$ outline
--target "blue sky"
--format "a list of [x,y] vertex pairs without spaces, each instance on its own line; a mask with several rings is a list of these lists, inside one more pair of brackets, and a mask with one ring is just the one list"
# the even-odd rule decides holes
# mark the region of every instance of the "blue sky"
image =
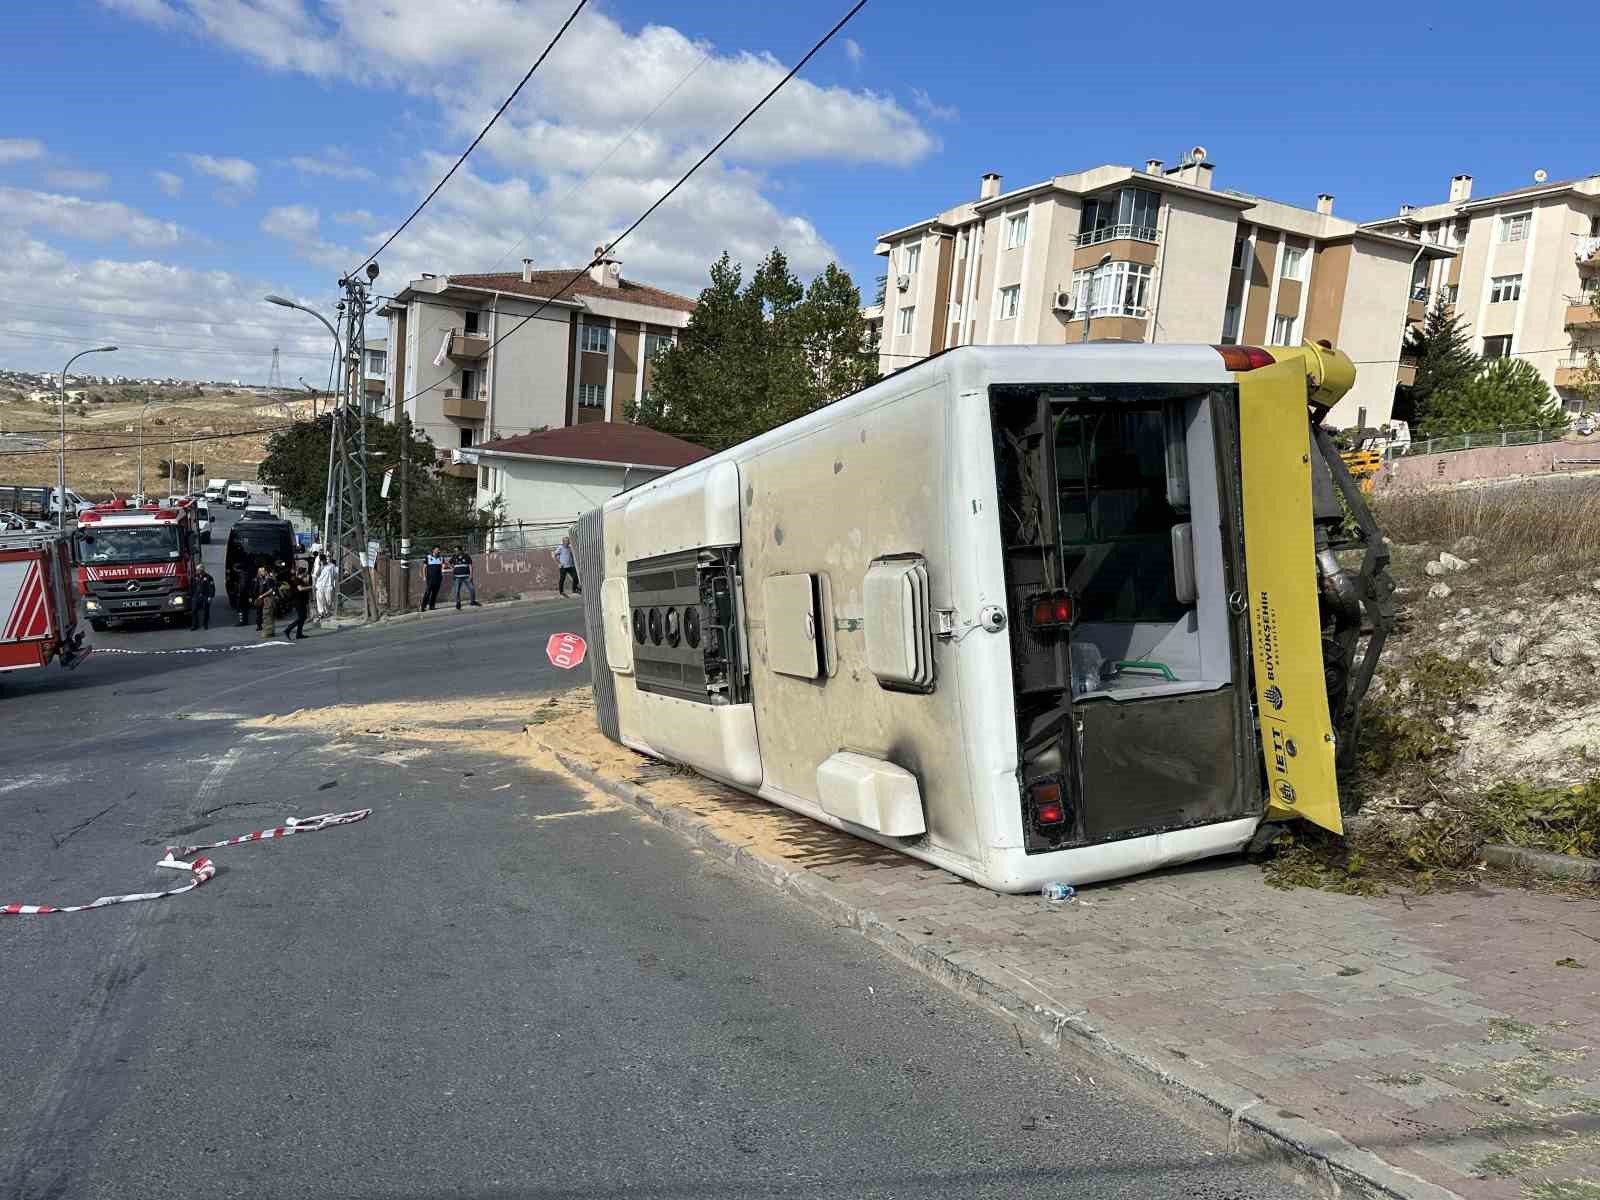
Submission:
[[[996,7],[875,0],[705,175],[619,251],[628,276],[692,292],[722,247],[748,262],[777,242],[805,275],[837,256],[871,292],[874,235],[971,196],[983,170],[1001,171],[1010,187],[1103,162],[1173,161],[1195,142],[1208,146],[1219,184],[1309,206],[1317,191],[1335,193],[1337,213],[1365,220],[1443,198],[1452,173],[1473,173],[1477,195],[1528,183],[1538,167],[1559,178],[1600,171],[1591,125],[1590,16],[1570,5],[1288,8],[1271,19],[1194,4],[1151,3],[1134,16],[1022,1]],[[79,345],[110,338],[130,348],[102,360],[107,370],[263,379],[272,344],[282,344],[290,382],[325,354],[320,326],[259,302],[270,289],[329,304],[335,277],[392,229],[482,123],[571,8],[571,0],[61,0],[8,11],[8,70],[0,76],[0,285],[13,302],[0,317],[0,365],[51,368]],[[525,253],[542,266],[568,265],[624,226],[846,8],[846,4],[593,1],[468,168],[381,260],[389,286],[417,272],[513,269]]]

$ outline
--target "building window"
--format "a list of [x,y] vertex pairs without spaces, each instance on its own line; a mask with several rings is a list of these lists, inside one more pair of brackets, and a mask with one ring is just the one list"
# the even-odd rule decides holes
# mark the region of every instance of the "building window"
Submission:
[[671,347],[674,343],[674,337],[670,334],[647,332],[644,341],[644,359],[648,361],[653,359],[665,349]]
[[1240,309],[1238,304],[1230,304],[1225,307],[1221,341],[1226,344],[1233,344],[1237,342],[1239,325]]
[[489,480],[489,468],[480,464],[478,473],[479,479],[479,488],[483,490],[488,490],[490,485]]
[[1303,278],[1305,253],[1304,249],[1285,246],[1282,252],[1280,267],[1281,279],[1300,282]]
[[920,243],[906,245],[902,252],[902,273],[908,275],[916,275],[919,269],[921,247]]
[[464,368],[461,372],[461,399],[466,400],[476,400],[478,396],[478,377],[476,371]]
[[578,387],[578,406],[588,408],[604,408],[604,386],[599,384],[584,384],[580,383]]
[[1003,320],[1016,318],[1018,312],[1020,300],[1020,285],[1015,285],[998,290],[998,319]]
[[1232,264],[1233,270],[1243,270],[1247,268],[1250,258],[1250,243],[1248,238],[1242,237],[1236,239]]
[[1531,213],[1522,213],[1505,215],[1500,218],[1498,230],[1498,240],[1503,243],[1524,241],[1527,237],[1531,226]]
[[1522,283],[1522,275],[1513,275],[1494,277],[1491,281],[1490,303],[1514,302],[1520,299]]
[[1279,345],[1293,345],[1297,343],[1295,338],[1297,319],[1294,315],[1284,314],[1277,314],[1274,320],[1272,344]]
[[1459,284],[1444,284],[1441,290],[1441,298],[1444,303],[1448,305],[1453,305],[1457,303],[1459,288]]
[[459,445],[463,448],[468,448],[472,446],[474,433],[473,429],[469,426],[464,426],[459,429]]
[[468,310],[463,313],[463,333],[475,335],[480,332],[480,313],[476,310]]
[[1499,336],[1485,337],[1483,343],[1483,357],[1487,359],[1501,358],[1510,356],[1512,352],[1512,335],[1501,335]]
[[954,325],[959,325],[961,318],[961,303],[958,301],[951,301],[950,305],[948,323]]
[[1006,221],[1006,248],[1010,249],[1023,247],[1026,242],[1029,216],[1027,212],[1009,216]]
[[1075,313],[1081,314],[1087,311],[1090,317],[1115,316],[1142,318],[1147,315],[1146,305],[1153,272],[1151,266],[1130,262],[1115,262],[1100,268],[1075,271],[1072,280]]
[[384,375],[386,367],[386,351],[367,351],[367,375],[373,377],[380,377]]
[[911,334],[913,328],[915,316],[915,305],[898,308],[896,315],[896,333],[903,336]]
[[610,340],[610,331],[608,326],[596,324],[586,324],[581,327],[580,346],[585,352],[602,353],[608,353]]
[[1115,238],[1122,238],[1152,242],[1156,241],[1160,197],[1158,193],[1148,189],[1128,187],[1108,196],[1091,198],[1084,202],[1078,245],[1089,245]]

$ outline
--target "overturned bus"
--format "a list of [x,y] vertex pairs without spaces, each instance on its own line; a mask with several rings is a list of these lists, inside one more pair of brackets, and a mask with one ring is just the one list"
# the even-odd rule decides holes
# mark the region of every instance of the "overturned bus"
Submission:
[[1353,756],[1358,710],[1393,615],[1384,542],[1319,420],[1355,379],[1349,358],[1325,345],[1272,348],[1093,344],[1047,347],[962,347],[923,361],[839,402],[615,497],[576,525],[599,723],[609,737],[1003,892],[1036,889],[1049,880],[1082,884],[1241,849],[1267,827],[1298,817],[1340,831],[1339,767]]

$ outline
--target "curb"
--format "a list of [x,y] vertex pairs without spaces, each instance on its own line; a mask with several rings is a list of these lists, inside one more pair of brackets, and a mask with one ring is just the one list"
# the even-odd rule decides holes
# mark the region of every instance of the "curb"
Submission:
[[1589,882],[1600,882],[1600,860],[1505,844],[1486,844],[1481,851],[1484,860],[1495,866],[1524,869],[1546,876]]
[[1112,1076],[1123,1088],[1224,1141],[1230,1151],[1273,1162],[1329,1200],[1354,1196],[1399,1200],[1462,1200],[1456,1193],[1393,1166],[1341,1137],[1242,1087],[1233,1085],[1117,1029],[1091,1026],[1083,1013],[1060,1013],[1030,1001],[1005,981],[959,961],[960,950],[950,955],[912,941],[872,912],[839,894],[829,882],[809,870],[767,858],[726,839],[683,809],[661,803],[644,789],[614,780],[542,741],[528,728],[525,735],[551,752],[569,773],[638,809],[687,840],[751,876],[786,893],[832,923],[848,927],[953,992],[1008,1020],[1075,1064]]
[[[482,611],[530,607],[563,600],[559,595],[545,597],[527,598],[483,603],[478,606]],[[363,623],[362,628],[372,628],[423,620],[429,615],[418,610],[383,616],[376,620]]]

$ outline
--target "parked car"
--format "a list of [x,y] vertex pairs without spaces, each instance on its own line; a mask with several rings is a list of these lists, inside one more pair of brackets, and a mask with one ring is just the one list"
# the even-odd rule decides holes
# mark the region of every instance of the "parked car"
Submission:
[[277,519],[277,515],[270,506],[262,504],[248,504],[241,514],[241,519]]
[[250,503],[251,497],[249,488],[240,484],[230,484],[226,491],[226,502],[228,507],[243,509]]
[[47,521],[31,519],[21,514],[6,510],[0,510],[0,531],[14,532],[52,528],[53,526]]
[[1575,432],[1581,436],[1588,436],[1594,433],[1596,429],[1596,417],[1592,414],[1584,414],[1579,417],[1574,426]]

